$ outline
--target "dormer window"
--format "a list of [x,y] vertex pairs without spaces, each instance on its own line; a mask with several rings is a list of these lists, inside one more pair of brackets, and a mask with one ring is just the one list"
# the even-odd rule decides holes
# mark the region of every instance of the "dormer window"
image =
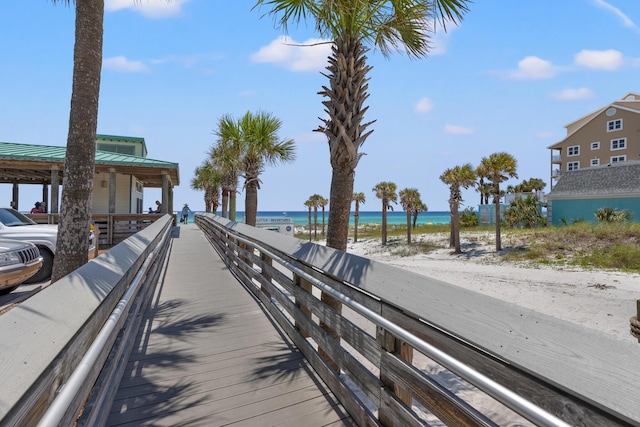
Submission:
[[615,119],[617,120],[612,120],[607,122],[607,132],[611,132],[619,130],[622,130],[623,126],[623,122],[622,119]]

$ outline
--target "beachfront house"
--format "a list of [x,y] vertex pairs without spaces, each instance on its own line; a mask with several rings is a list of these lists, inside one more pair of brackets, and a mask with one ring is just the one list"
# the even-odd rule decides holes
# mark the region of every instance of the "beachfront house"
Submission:
[[[173,212],[173,187],[179,184],[179,168],[177,163],[149,159],[144,138],[107,135],[97,135],[97,148],[95,162],[95,175],[92,208],[93,214],[128,214],[142,213],[148,211],[144,204],[155,207],[154,200],[145,202],[143,198],[143,188],[161,188],[163,212]],[[60,186],[64,184],[63,173],[66,147],[0,142],[0,184],[8,184],[12,186],[11,206],[25,210],[31,209],[33,200],[26,204],[19,205],[19,185],[42,185],[42,197],[47,213],[58,213],[60,197]]]
[[595,222],[595,212],[604,207],[620,210],[627,210],[631,212],[631,221],[640,222],[640,161],[626,161],[603,166],[594,166],[587,168],[563,172],[552,190],[547,196],[547,215],[552,225],[558,225],[583,220],[590,222]]
[[617,164],[630,161],[640,160],[640,134],[638,130],[640,126],[640,93],[629,93],[621,99],[604,106],[565,126],[567,134],[563,140],[549,147],[551,156],[551,174],[550,187],[552,191],[565,172],[571,172],[585,169]]

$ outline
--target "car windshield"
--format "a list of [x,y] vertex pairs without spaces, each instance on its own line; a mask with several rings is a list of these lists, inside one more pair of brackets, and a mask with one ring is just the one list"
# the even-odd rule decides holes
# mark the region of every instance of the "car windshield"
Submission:
[[27,225],[32,225],[36,223],[19,212],[13,209],[5,208],[0,208],[0,222],[4,225],[8,227],[20,226]]

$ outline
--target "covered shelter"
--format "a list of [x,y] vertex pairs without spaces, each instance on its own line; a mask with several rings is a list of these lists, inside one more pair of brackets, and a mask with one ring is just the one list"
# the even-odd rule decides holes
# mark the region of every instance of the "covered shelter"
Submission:
[[[95,174],[93,200],[93,213],[142,213],[144,209],[142,194],[144,188],[162,188],[162,213],[173,213],[173,187],[179,185],[179,167],[177,163],[156,160],[138,156],[107,151],[96,150],[95,163]],[[60,186],[65,184],[63,175],[66,147],[0,142],[0,183],[13,185],[11,204],[17,208],[19,199],[19,184],[42,185],[42,198],[48,213],[58,213],[60,194]]]

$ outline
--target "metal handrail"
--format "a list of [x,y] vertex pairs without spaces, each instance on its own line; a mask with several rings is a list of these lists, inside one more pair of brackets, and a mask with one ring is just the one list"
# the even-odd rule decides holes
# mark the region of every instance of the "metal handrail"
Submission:
[[157,255],[162,248],[171,230],[170,226],[165,229],[161,240],[147,257],[135,276],[126,292],[120,300],[81,360],[43,416],[38,423],[38,427],[54,427],[59,426],[69,407],[86,380],[97,360],[102,354],[109,339],[115,331],[121,317],[127,314],[137,293]]
[[233,234],[235,239],[252,246],[269,257],[330,295],[375,324],[389,331],[446,368],[458,375],[530,421],[539,425],[565,427],[569,427],[570,425],[512,391],[482,374],[402,328],[393,323],[312,276],[276,254],[252,240],[244,238],[226,229],[226,232]]

